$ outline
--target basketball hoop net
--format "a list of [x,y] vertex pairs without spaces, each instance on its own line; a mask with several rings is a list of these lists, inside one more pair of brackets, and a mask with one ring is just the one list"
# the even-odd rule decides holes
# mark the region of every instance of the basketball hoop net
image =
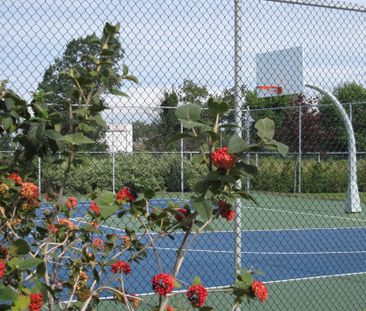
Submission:
[[283,92],[283,88],[279,86],[273,85],[266,85],[264,86],[257,86],[256,88],[261,90],[264,91],[269,92],[273,92],[278,95],[281,95]]

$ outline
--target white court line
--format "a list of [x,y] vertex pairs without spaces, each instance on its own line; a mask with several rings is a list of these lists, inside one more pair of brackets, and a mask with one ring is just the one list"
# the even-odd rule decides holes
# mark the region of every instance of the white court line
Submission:
[[[322,255],[343,254],[365,254],[366,250],[361,250],[359,251],[331,251],[309,252],[271,252],[249,251],[245,251],[241,253],[243,254],[267,255]],[[218,250],[198,249],[188,249],[185,251],[191,252],[195,252],[216,253],[232,254],[236,253],[234,251],[222,250]],[[176,251],[178,251],[178,248],[158,247],[156,247],[157,250]]]
[[282,283],[300,281],[318,279],[322,279],[340,277],[355,276],[362,275],[366,274],[366,271],[363,272],[347,273],[340,274],[326,275],[313,276],[309,277],[298,278],[286,279],[283,280],[267,281],[263,283],[269,284]]
[[277,212],[284,213],[301,215],[314,216],[328,218],[332,218],[346,220],[350,220],[354,221],[365,222],[366,224],[366,219],[360,219],[347,217],[341,216],[332,215],[315,213],[303,212],[299,212],[286,210],[282,209],[266,208],[250,206],[246,206],[248,207],[243,207],[243,209],[247,209],[264,210],[273,212]]
[[[361,230],[366,229],[366,228],[353,226],[354,227],[322,227],[318,228],[314,227],[298,228],[290,228],[268,229],[247,229],[240,231],[243,232],[271,232],[294,231],[301,231],[334,230]],[[236,231],[229,230],[225,231],[226,230],[221,230],[217,231],[204,231],[199,234],[209,234],[224,233],[228,233],[232,234]],[[100,227],[112,230],[119,231],[122,233],[126,233],[123,229],[111,226],[105,225],[99,225]],[[81,220],[85,218],[69,218],[73,221],[81,223],[88,223],[87,221],[83,220]],[[185,232],[175,232],[171,234],[185,234]],[[152,235],[156,235],[160,233],[153,232]],[[194,235],[197,234],[193,232],[190,234]]]
[[[263,283],[268,284],[274,284],[291,282],[295,282],[311,280],[320,279],[334,278],[341,277],[355,276],[362,275],[366,274],[366,270],[365,272],[346,273],[340,274],[326,275],[322,275],[306,277],[298,278],[286,279],[270,281],[263,281]],[[206,287],[207,290],[214,290],[227,289],[233,286],[234,285],[221,285],[223,286],[218,286]],[[147,296],[156,295],[156,293],[152,292],[148,292],[146,293],[142,293],[135,295],[139,297],[142,296]],[[105,300],[113,299],[116,297],[112,296],[108,296],[106,297],[101,297],[98,299]],[[172,292],[175,293],[186,293],[186,290],[176,290]]]

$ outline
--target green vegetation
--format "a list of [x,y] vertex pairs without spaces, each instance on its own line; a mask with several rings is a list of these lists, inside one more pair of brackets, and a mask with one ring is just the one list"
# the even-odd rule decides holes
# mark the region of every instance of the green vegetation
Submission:
[[[116,189],[128,183],[144,187],[152,185],[157,189],[164,190],[168,192],[177,192],[181,191],[180,154],[167,154],[158,156],[148,153],[124,154],[116,154],[115,163]],[[341,196],[347,191],[347,160],[340,160],[332,159],[319,162],[313,159],[304,159],[302,163],[302,193],[311,193],[315,194],[332,193]],[[298,171],[295,160],[289,157],[284,159],[273,156],[259,157],[258,166],[258,174],[251,179],[251,191],[283,193],[296,193],[295,182],[295,175]],[[104,155],[91,159],[89,165],[73,169],[72,178],[67,185],[67,193],[79,196],[88,193],[94,189],[112,190],[112,155]],[[184,190],[188,192],[192,190],[192,186],[195,182],[205,171],[205,166],[185,158],[184,163]],[[50,162],[44,161],[42,165],[42,180],[43,192],[59,182],[62,175],[62,168],[55,169]],[[366,192],[366,160],[361,158],[358,162],[358,180],[360,192]]]

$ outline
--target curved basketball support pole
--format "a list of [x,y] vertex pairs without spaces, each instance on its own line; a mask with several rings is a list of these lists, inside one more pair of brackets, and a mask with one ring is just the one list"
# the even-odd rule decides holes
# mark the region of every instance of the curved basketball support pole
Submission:
[[362,211],[360,200],[359,191],[357,181],[357,165],[356,144],[354,132],[352,124],[345,110],[336,97],[331,93],[317,86],[310,85],[306,84],[305,87],[311,88],[330,98],[337,108],[341,115],[345,126],[347,131],[348,139],[348,150],[349,170],[349,174],[348,187],[345,212],[349,213],[354,213]]

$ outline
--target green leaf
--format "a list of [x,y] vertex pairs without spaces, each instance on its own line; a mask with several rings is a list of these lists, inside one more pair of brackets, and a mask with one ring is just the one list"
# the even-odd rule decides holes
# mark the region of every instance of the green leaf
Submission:
[[229,104],[225,102],[221,101],[217,101],[211,98],[210,98],[207,103],[208,109],[209,112],[214,115],[221,114],[221,115],[229,111]]
[[30,297],[28,296],[23,295],[19,295],[15,301],[13,301],[13,304],[11,310],[14,311],[23,311],[28,308],[28,307],[30,303]]
[[2,284],[0,284],[0,301],[14,301],[16,300],[18,296],[16,292],[12,289],[9,287],[7,287]]
[[20,260],[17,265],[17,268],[20,270],[25,270],[33,268],[41,263],[43,263],[43,260],[39,258],[29,257],[24,260]]
[[284,157],[287,156],[289,148],[288,146],[280,142],[278,142],[276,141],[275,143],[277,147],[278,152]]
[[62,136],[61,140],[73,145],[77,145],[90,144],[95,143],[95,142],[86,136],[81,133],[77,133],[75,134],[71,134]]
[[15,241],[10,245],[10,249],[9,250],[11,255],[25,255],[29,253],[31,249],[27,242],[26,241],[22,239],[19,239]]
[[176,116],[178,119],[187,120],[197,121],[200,120],[201,114],[201,106],[194,104],[187,104],[178,107],[175,112]]
[[242,138],[237,135],[233,135],[229,140],[228,145],[228,152],[232,154],[238,154],[243,152],[246,150],[247,144]]
[[256,175],[258,172],[258,168],[254,165],[248,164],[244,162],[237,162],[236,164],[236,168],[242,169],[245,172],[251,175]]
[[253,196],[251,195],[247,192],[242,190],[243,191],[235,191],[233,194],[238,196],[243,199],[251,201],[257,205],[258,205],[258,204]]
[[43,137],[45,133],[45,124],[46,126],[45,120],[42,119],[40,122],[30,122],[30,126],[28,130],[28,138],[33,145],[37,145],[41,142],[43,141]]
[[210,203],[208,201],[200,199],[193,199],[192,202],[192,206],[197,212],[204,220],[208,220],[211,218],[212,214],[212,207]]
[[194,128],[199,128],[204,131],[208,131],[211,130],[211,127],[208,125],[204,123],[196,121],[191,120],[179,119],[178,119],[182,124],[185,128],[189,129]]
[[98,285],[100,282],[100,276],[96,268],[94,268],[93,271],[93,275]]
[[274,121],[270,119],[266,118],[259,120],[255,123],[255,128],[257,129],[258,133],[257,133],[259,137],[266,141],[270,141],[273,140],[275,129]]
[[201,307],[197,310],[202,311],[209,311],[213,310],[213,308],[209,306],[205,306]]
[[55,130],[50,130],[50,129],[45,131],[45,136],[53,140],[58,140],[62,138],[62,136],[60,132]]
[[44,262],[43,262],[39,264],[36,269],[36,273],[39,279],[40,278],[44,278],[46,271],[46,267]]
[[176,280],[174,280],[174,288],[178,289],[182,287],[182,285]]
[[201,278],[199,276],[195,276],[192,282],[192,285],[199,285],[203,282],[201,282]]
[[127,97],[129,96],[125,93],[117,89],[114,88],[110,90],[110,93],[114,95],[119,96]]
[[99,206],[100,208],[100,216],[104,219],[108,218],[112,215],[119,209],[119,204],[118,206],[115,202],[115,195],[111,192],[106,191],[106,192],[101,193],[95,201]]
[[131,81],[137,84],[139,83],[138,78],[133,75],[127,75],[129,76],[125,76],[124,79]]

